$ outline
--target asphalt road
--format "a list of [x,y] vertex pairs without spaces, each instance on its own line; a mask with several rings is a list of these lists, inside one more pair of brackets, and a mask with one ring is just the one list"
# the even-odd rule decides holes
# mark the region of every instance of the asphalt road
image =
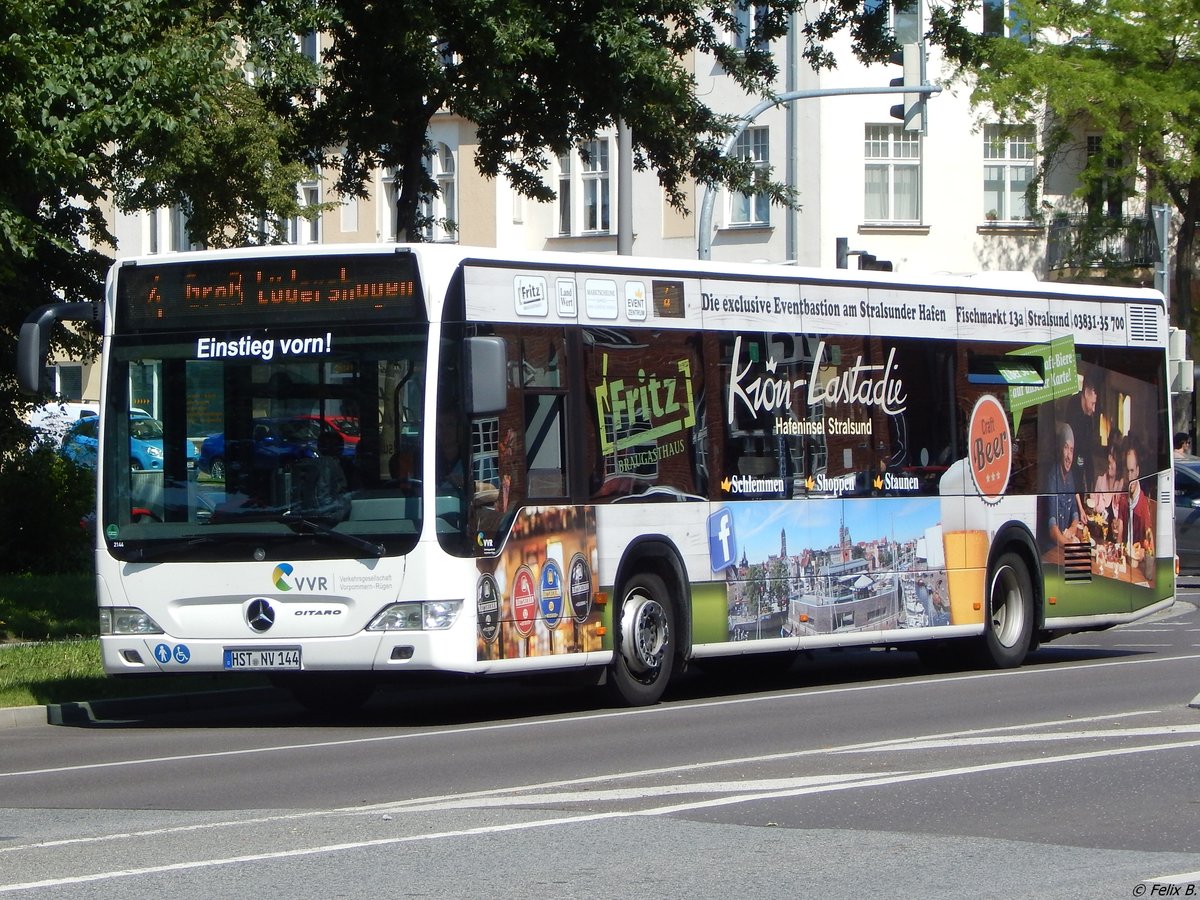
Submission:
[[686,677],[656,708],[609,709],[593,691],[513,683],[384,693],[356,717],[316,718],[286,701],[164,713],[158,706],[124,707],[122,716],[67,726],[26,723],[0,730],[0,894],[37,897],[625,897],[1063,897],[1200,896],[1200,710],[1188,706],[1200,693],[1200,616],[1189,593],[1166,616],[1047,644],[1018,671],[929,673],[909,653],[821,653],[770,679],[734,684],[701,675]]

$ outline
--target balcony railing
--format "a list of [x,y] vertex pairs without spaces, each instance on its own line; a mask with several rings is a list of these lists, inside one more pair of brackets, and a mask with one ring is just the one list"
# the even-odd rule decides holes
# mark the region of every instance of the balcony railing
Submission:
[[1047,265],[1049,270],[1101,268],[1117,269],[1153,266],[1160,255],[1153,223],[1147,217],[1132,218],[1057,218],[1051,221],[1048,228]]

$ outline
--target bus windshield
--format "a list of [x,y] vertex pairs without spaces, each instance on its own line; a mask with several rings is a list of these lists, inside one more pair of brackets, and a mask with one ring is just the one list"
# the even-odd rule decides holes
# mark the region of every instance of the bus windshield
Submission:
[[109,416],[104,433],[104,483],[99,525],[112,552],[122,559],[210,559],[367,557],[409,552],[421,528],[420,452],[428,327],[417,323],[383,329],[356,324],[294,333],[273,329],[235,336],[199,337],[194,333],[163,333],[114,339],[110,355],[107,410],[130,408],[131,416]]

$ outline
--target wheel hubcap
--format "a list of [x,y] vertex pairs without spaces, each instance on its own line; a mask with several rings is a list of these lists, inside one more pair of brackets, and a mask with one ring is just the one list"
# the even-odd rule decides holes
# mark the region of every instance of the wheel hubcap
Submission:
[[997,641],[1005,647],[1013,647],[1019,639],[1023,629],[1023,608],[1018,580],[1011,568],[1005,567],[996,572],[992,582],[990,626]]
[[631,670],[641,674],[657,671],[661,667],[668,642],[668,625],[666,613],[661,604],[651,598],[635,595],[627,601],[622,619],[622,650]]

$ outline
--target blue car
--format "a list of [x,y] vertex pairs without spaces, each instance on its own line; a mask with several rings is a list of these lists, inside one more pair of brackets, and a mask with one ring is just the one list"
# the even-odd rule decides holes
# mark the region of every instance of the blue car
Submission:
[[[130,416],[130,463],[133,470],[161,471],[163,467],[163,430],[160,422],[144,412],[132,412]],[[79,418],[67,431],[59,451],[62,456],[83,467],[94,469],[97,464],[99,448],[99,416],[92,415]],[[190,477],[194,477],[199,453],[189,440],[186,444],[187,450],[187,466]]]
[[[227,481],[227,465],[231,456],[243,466],[250,465],[255,472],[271,472],[279,470],[294,461],[318,456],[318,440],[322,432],[321,424],[313,417],[296,416],[279,418],[255,418],[252,424],[252,438],[238,441],[235,446],[228,446],[224,433],[211,434],[201,443],[198,463],[200,472],[207,475],[214,481]],[[247,463],[247,448],[250,458]]]

